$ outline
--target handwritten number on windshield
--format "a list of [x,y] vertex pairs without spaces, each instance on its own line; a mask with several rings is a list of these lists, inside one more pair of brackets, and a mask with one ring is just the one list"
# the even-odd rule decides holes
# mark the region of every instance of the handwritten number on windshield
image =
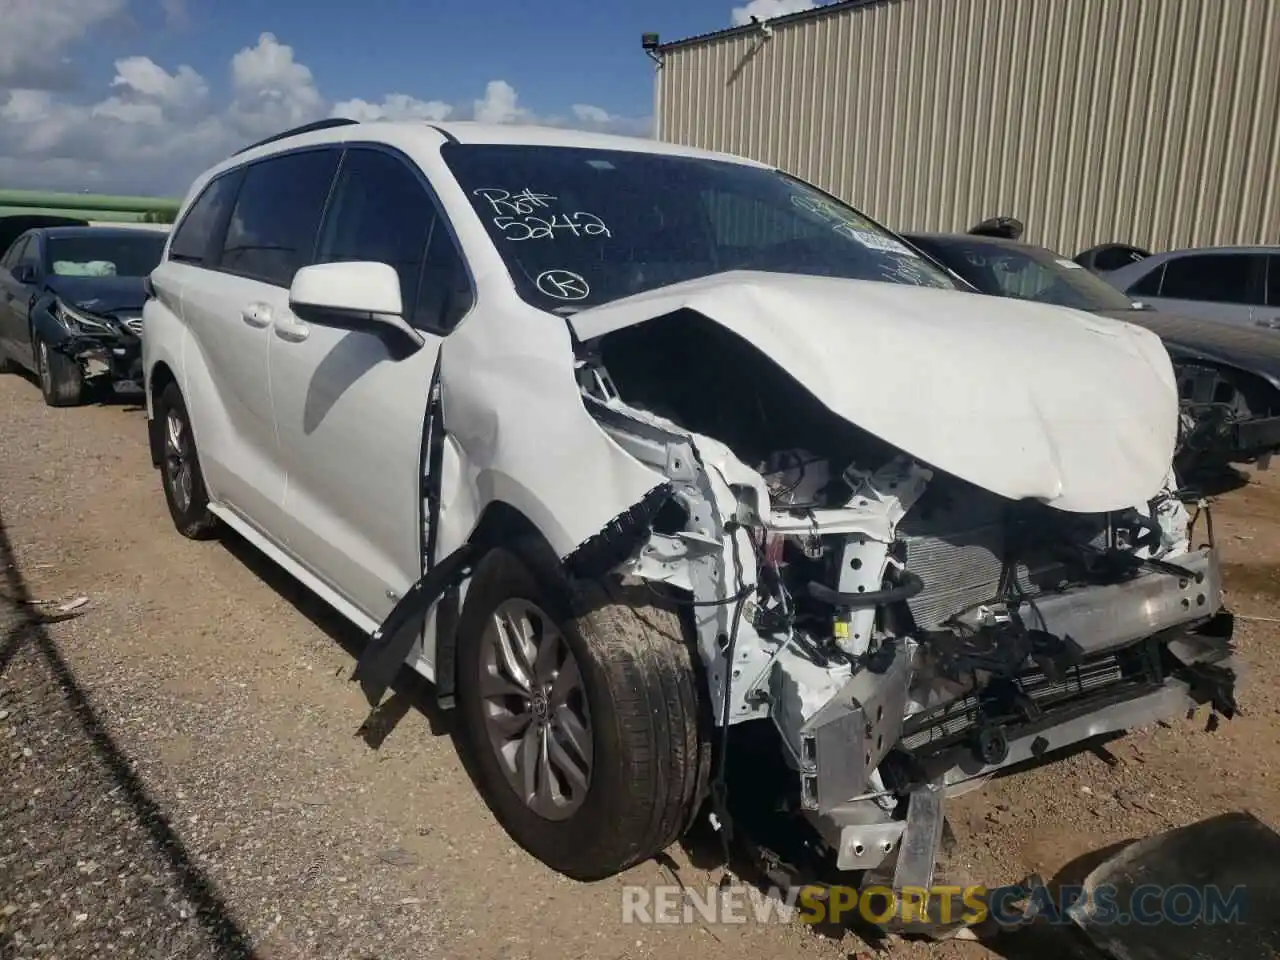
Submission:
[[552,202],[558,200],[556,196],[525,189],[515,194],[499,188],[480,188],[473,191],[473,195],[483,197],[495,215],[492,221],[506,239],[513,241],[540,239],[553,239],[567,232],[575,237],[612,237],[611,231],[599,216],[580,210],[569,214],[558,213],[553,208]]

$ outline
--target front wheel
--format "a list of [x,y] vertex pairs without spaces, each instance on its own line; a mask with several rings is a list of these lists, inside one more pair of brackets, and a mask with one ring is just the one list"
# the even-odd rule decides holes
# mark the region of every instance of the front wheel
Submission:
[[35,333],[32,339],[34,349],[36,370],[43,398],[46,404],[53,407],[64,407],[80,405],[84,399],[85,390],[84,371],[76,360],[50,348],[46,341]]
[[698,678],[678,615],[655,604],[651,593],[593,588],[577,616],[568,612],[567,593],[533,572],[517,554],[495,548],[477,566],[458,631],[457,689],[462,731],[485,802],[515,841],[545,864],[575,879],[587,881],[611,876],[662,851],[685,831],[702,799],[710,751]]
[[161,466],[164,493],[175,526],[182,535],[190,539],[208,539],[216,533],[216,518],[211,512],[188,413],[181,392],[176,383],[170,383],[164,388],[154,407],[154,416],[159,420],[163,438]]

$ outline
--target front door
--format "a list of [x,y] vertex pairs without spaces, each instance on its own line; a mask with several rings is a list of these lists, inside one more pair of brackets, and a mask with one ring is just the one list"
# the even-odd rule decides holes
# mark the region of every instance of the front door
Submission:
[[444,333],[470,302],[465,271],[424,177],[414,164],[394,152],[370,146],[346,149],[317,243],[316,262],[373,261],[391,264],[400,276],[404,317],[424,334],[426,345],[411,355],[397,359],[377,335],[303,323],[287,311],[278,309],[270,343],[271,388],[286,483],[284,507],[285,539],[292,554],[372,621],[380,622],[422,573],[422,442],[431,380]]

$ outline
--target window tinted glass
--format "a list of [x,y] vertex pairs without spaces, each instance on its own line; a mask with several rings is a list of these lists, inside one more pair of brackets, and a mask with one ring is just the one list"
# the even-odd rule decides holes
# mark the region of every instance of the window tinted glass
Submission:
[[55,275],[82,276],[90,275],[103,276],[146,277],[158,265],[165,240],[164,234],[114,235],[104,230],[97,233],[68,237],[51,237],[46,244],[46,266]]
[[1161,264],[1133,284],[1128,289],[1128,293],[1133,296],[1141,296],[1154,297],[1160,295],[1162,280],[1164,273],[1165,265]]
[[543,309],[579,309],[678,282],[737,269],[859,279],[955,289],[952,278],[860,212],[778,171],[738,163],[640,152],[521,145],[447,144],[441,152],[506,263],[522,298]]
[[1249,304],[1255,301],[1254,271],[1263,258],[1259,255],[1231,254],[1198,254],[1167,261],[1160,297],[1241,304]]
[[431,329],[449,328],[469,306],[469,285],[460,257],[428,191],[413,168],[394,155],[378,150],[356,148],[346,151],[317,250],[317,262],[352,261],[374,261],[392,265],[400,278],[402,301],[408,320]]
[[19,256],[19,263],[35,267],[39,267],[39,258],[41,247],[39,236],[34,235],[29,237],[26,245]]
[[2,263],[4,267],[10,269],[19,263],[29,239],[25,237],[21,237],[9,248],[4,257]]
[[1268,282],[1267,305],[1272,306],[1280,306],[1280,255],[1273,255],[1269,258],[1268,273]]
[[284,155],[257,162],[248,167],[230,221],[219,264],[224,269],[283,287],[289,286],[297,270],[311,261],[317,231],[340,155],[336,149],[322,149]]
[[1083,310],[1128,310],[1133,306],[1130,298],[1074,262],[1058,256],[1048,249],[1028,245],[1004,243],[967,236],[910,238],[915,244],[941,261],[982,292],[991,295],[1036,301]]
[[176,229],[169,253],[170,259],[202,264],[214,251],[214,245],[221,239],[214,234],[222,230],[244,171],[238,170],[220,176],[208,184]]
[[436,218],[424,261],[417,306],[412,319],[415,325],[444,332],[452,329],[471,307],[473,298],[469,277],[463,260],[441,217]]

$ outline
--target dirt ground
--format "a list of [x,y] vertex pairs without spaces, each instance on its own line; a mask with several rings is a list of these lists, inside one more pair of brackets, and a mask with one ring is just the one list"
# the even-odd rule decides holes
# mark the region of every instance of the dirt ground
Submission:
[[[187,542],[173,531],[146,449],[143,413],[127,402],[62,411],[46,408],[30,381],[0,376],[0,817],[0,957],[292,958],[632,958],[855,957],[873,952],[857,934],[792,925],[622,924],[622,885],[670,884],[672,867],[691,888],[715,878],[676,849],[670,866],[647,862],[620,878],[585,886],[554,875],[512,844],[479,799],[454,749],[447,716],[436,715],[421,684],[408,683],[373,722],[358,686],[348,681],[362,638],[234,536],[210,543]],[[1280,614],[1280,476],[1251,472],[1249,485],[1219,497],[1215,518],[1232,608],[1252,618],[1238,622],[1239,653],[1250,672],[1241,699],[1245,714],[1208,733],[1204,716],[1130,734],[1107,748],[991,784],[948,805],[957,841],[952,866],[987,884],[1017,881],[1033,870],[1049,878],[1096,850],[1220,812],[1247,808],[1274,826],[1280,822],[1277,640]],[[889,942],[878,947],[889,956],[969,958],[1046,956],[1013,940],[993,944]],[[56,605],[82,597],[88,603],[62,614]]]

